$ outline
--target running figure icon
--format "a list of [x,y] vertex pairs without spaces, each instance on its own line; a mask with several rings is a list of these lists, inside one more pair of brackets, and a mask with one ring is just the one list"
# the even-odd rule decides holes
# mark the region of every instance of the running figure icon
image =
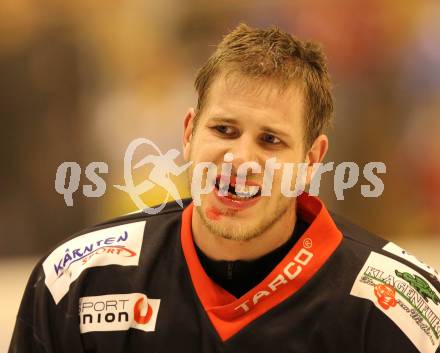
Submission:
[[[176,149],[171,149],[164,154],[160,150],[152,141],[145,138],[139,138],[132,141],[127,148],[124,158],[124,178],[126,185],[113,185],[118,189],[127,192],[138,208],[149,214],[156,214],[164,208],[170,195],[182,208],[183,206],[179,192],[174,183],[170,178],[170,174],[177,176],[181,174],[190,166],[192,162],[179,166],[175,163],[175,159],[179,156],[180,152]],[[133,170],[149,164],[154,165],[149,174],[148,178],[138,185],[134,185],[132,174],[132,162],[133,156],[137,148],[144,144],[153,147],[158,155],[148,155],[134,165]],[[139,196],[155,187],[157,184],[166,190],[167,194],[161,205],[154,207],[149,207]]]

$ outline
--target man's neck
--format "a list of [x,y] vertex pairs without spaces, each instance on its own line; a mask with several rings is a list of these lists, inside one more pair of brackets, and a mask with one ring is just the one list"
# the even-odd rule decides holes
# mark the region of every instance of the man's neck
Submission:
[[229,261],[242,260],[254,260],[268,253],[284,244],[291,237],[296,221],[296,213],[295,202],[292,202],[292,206],[268,229],[257,237],[247,241],[239,241],[224,238],[212,233],[203,221],[195,208],[193,209],[192,222],[192,228],[194,240],[199,249],[207,256],[214,260],[225,260]]
[[287,255],[294,245],[307,229],[308,225],[298,217],[293,233],[289,239],[282,245],[255,260],[248,261],[242,260],[229,261],[219,260],[213,260],[207,256],[196,246],[195,246],[198,257],[207,275],[224,289],[238,298],[240,297],[263,281],[283,259]]

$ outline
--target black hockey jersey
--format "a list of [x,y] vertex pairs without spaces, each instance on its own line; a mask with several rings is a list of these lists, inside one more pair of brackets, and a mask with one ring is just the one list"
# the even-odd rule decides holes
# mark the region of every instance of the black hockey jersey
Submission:
[[184,210],[172,202],[158,215],[139,213],[122,217],[82,232],[56,248],[37,265],[30,278],[19,311],[10,349],[11,353],[55,352],[70,353],[92,352],[113,353],[131,352],[162,353],[182,352],[227,353],[231,352],[250,353],[290,352],[301,353],[409,353],[413,352],[438,353],[440,338],[440,288],[438,272],[408,254],[396,245],[369,234],[329,213],[319,199],[303,193],[297,200],[297,214],[308,223],[309,227],[284,258],[263,281],[239,298],[234,297],[208,277],[198,259],[191,232],[192,204],[186,201]]

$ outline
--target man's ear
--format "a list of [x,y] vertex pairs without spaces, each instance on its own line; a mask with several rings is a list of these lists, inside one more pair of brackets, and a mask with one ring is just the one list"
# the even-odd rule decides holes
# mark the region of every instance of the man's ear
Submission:
[[195,112],[194,108],[189,108],[188,112],[186,114],[184,121],[183,145],[183,154],[185,161],[189,161],[191,140],[193,135],[194,124]]
[[308,151],[306,155],[306,163],[308,163],[307,172],[307,178],[306,182],[308,186],[313,178],[313,163],[320,163],[324,158],[328,150],[328,144],[329,144],[327,135],[322,134],[317,137]]

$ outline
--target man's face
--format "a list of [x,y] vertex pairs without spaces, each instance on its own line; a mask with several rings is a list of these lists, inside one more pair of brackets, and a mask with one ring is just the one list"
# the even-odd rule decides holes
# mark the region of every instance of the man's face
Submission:
[[[195,164],[202,162],[213,162],[216,166],[220,177],[225,154],[232,153],[234,158],[232,162],[232,182],[238,168],[244,162],[257,162],[263,171],[267,160],[275,157],[278,163],[297,163],[304,162],[305,155],[304,146],[304,110],[303,96],[300,90],[293,86],[280,93],[276,83],[246,78],[235,74],[226,77],[222,75],[215,80],[211,86],[204,109],[197,122],[195,130],[190,118],[186,127],[185,135],[189,136],[189,142],[185,149],[185,157],[194,162],[190,174],[191,178]],[[275,172],[270,196],[257,196],[251,199],[238,198],[230,193],[225,197],[219,197],[217,187],[210,194],[201,195],[201,205],[196,208],[198,214],[205,225],[212,233],[225,238],[243,241],[253,239],[267,230],[283,217],[294,217],[295,208],[294,199],[283,196],[281,192],[281,169]],[[253,174],[249,172],[247,176],[247,183],[263,186],[263,173]],[[292,190],[295,184],[296,175],[293,176]]]

